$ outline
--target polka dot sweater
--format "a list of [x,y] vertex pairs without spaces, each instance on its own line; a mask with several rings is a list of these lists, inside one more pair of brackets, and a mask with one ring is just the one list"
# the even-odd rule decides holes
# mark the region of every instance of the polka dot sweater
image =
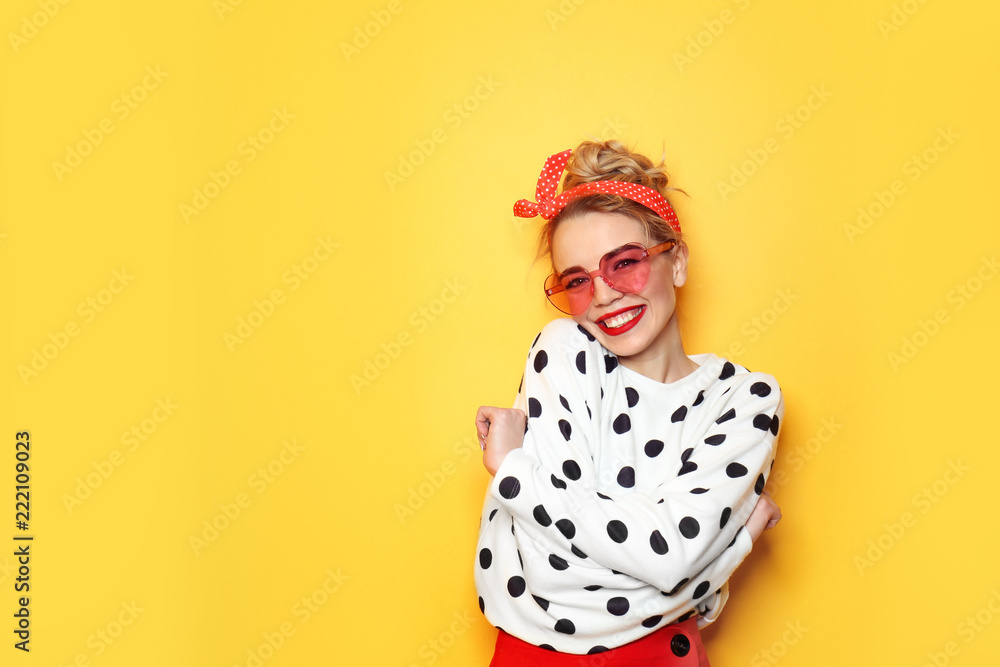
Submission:
[[484,505],[474,571],[481,609],[492,624],[525,641],[566,653],[587,654],[629,643],[667,624],[697,615],[702,626],[716,619],[728,596],[727,580],[752,547],[745,524],[763,488],[771,466],[784,403],[774,377],[750,371],[709,353],[689,357],[700,366],[688,376],[666,385],[627,369],[570,318],[560,318],[548,324],[533,342],[515,405],[529,416],[523,447],[507,455],[491,483]]

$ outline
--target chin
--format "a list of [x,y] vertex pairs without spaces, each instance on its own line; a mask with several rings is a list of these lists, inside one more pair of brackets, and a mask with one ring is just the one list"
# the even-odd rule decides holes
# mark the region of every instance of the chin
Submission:
[[608,334],[592,321],[586,320],[582,322],[577,320],[579,324],[590,332],[602,346],[619,358],[626,358],[641,353],[651,345],[652,341],[646,330],[649,323],[645,322],[619,335]]

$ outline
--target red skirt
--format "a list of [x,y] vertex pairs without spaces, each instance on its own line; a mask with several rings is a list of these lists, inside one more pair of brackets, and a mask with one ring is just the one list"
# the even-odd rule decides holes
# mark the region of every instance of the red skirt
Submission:
[[692,619],[663,627],[649,635],[626,645],[591,655],[566,654],[547,650],[525,642],[501,630],[498,635],[491,667],[710,667],[697,625],[696,618]]

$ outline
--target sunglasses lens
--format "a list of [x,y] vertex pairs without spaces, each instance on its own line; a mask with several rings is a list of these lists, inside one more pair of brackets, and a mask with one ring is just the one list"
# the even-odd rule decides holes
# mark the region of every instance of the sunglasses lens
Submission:
[[602,259],[600,269],[601,273],[616,290],[625,293],[634,293],[640,291],[645,285],[648,279],[650,265],[644,247],[632,245]]
[[[546,294],[551,304],[561,312],[572,315],[577,315],[586,311],[591,299],[591,292],[588,284],[581,285],[579,280],[575,280],[565,277],[561,279],[558,275],[552,274],[547,279],[545,285]],[[580,274],[585,281],[589,281],[589,277],[585,274]]]

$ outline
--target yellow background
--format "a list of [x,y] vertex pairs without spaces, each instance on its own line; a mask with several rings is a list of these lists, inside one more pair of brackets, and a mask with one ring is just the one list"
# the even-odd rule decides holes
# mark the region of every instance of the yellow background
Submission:
[[[998,10],[987,3],[720,1],[699,4],[565,0],[487,4],[413,0],[327,3],[9,0],[0,11],[0,150],[3,376],[0,419],[2,665],[486,665],[496,632],[479,616],[470,570],[486,477],[472,434],[476,406],[511,403],[529,342],[552,315],[540,296],[544,265],[531,266],[537,222],[513,218],[512,202],[531,195],[544,158],[589,137],[620,138],[667,163],[674,183],[690,195],[675,200],[691,249],[691,275],[681,303],[687,352],[712,351],[779,378],[787,399],[775,491],[786,516],[736,573],[727,612],[704,636],[713,665],[992,665],[1000,651],[1000,545],[996,523],[998,298],[996,205]],[[14,439],[22,429],[31,432],[31,653],[14,650]]]

